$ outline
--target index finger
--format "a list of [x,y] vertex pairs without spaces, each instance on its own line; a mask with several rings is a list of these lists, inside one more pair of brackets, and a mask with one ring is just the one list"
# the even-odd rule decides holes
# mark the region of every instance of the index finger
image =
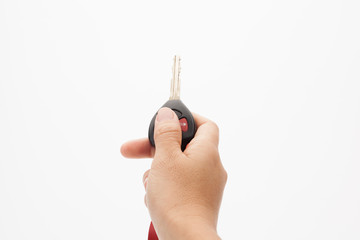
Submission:
[[219,141],[219,129],[217,125],[212,121],[202,116],[192,112],[197,128],[196,134],[189,144],[189,147],[197,142],[201,142],[207,144],[214,144],[217,148]]
[[126,142],[122,145],[120,151],[123,156],[129,158],[152,158],[154,155],[154,149],[147,138],[143,138],[141,139],[134,140]]

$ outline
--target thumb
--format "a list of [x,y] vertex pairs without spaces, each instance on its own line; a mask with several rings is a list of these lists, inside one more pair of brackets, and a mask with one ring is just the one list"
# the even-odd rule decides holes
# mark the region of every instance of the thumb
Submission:
[[174,151],[181,151],[181,139],[182,135],[178,117],[177,116],[174,111],[166,107],[159,110],[155,121],[154,138],[157,153],[168,155],[170,154],[172,155]]

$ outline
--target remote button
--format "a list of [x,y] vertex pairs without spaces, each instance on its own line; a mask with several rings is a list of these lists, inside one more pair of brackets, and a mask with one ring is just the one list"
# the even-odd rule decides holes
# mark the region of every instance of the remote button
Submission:
[[184,132],[188,131],[188,123],[186,118],[182,118],[178,121],[180,122],[181,130]]

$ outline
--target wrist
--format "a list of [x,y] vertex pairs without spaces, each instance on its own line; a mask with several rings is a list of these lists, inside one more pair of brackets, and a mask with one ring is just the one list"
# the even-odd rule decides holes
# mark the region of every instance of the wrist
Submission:
[[206,219],[198,216],[190,216],[192,217],[187,216],[187,217],[169,219],[166,224],[161,224],[159,227],[158,232],[161,237],[160,239],[168,240],[181,240],[185,239],[190,240],[218,240],[222,239],[218,235],[216,229],[216,224],[209,223]]
[[179,226],[179,230],[184,234],[182,235],[178,235],[181,237],[177,239],[197,240],[220,240],[220,238],[217,233],[216,228],[207,224],[203,222],[191,221],[187,222],[182,226]]

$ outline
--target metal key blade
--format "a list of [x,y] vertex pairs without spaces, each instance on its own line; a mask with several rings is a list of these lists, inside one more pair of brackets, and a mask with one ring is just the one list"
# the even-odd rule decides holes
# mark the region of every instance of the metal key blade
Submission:
[[173,69],[173,76],[171,82],[170,96],[170,100],[179,100],[180,98],[180,69],[181,71],[180,64],[180,57],[177,55],[175,55],[174,60],[173,66],[172,71]]

